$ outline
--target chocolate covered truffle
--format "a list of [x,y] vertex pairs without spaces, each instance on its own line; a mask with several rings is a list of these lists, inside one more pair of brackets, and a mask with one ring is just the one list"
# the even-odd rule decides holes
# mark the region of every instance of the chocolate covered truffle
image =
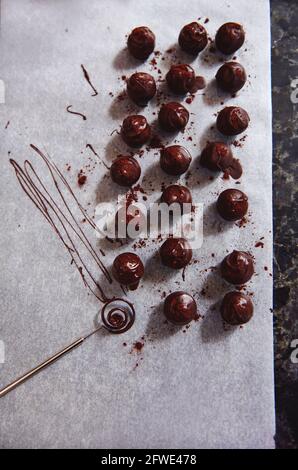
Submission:
[[244,109],[239,107],[235,107],[231,106],[232,107],[226,107],[218,113],[217,122],[217,128],[223,135],[228,136],[232,136],[240,134],[246,130],[249,124],[250,120],[248,113]]
[[178,41],[180,46],[184,51],[190,53],[188,54],[196,55],[200,52],[207,46],[208,40],[206,29],[203,26],[196,22],[192,22],[192,23],[185,25],[180,32]]
[[215,42],[218,49],[220,51],[224,54],[228,55],[232,54],[242,47],[245,40],[245,33],[242,25],[233,22],[229,22],[222,25],[216,34]]
[[189,119],[189,113],[185,107],[181,104],[177,102],[168,102],[170,103],[163,104],[159,112],[158,118],[160,126],[166,131],[171,132],[175,132],[183,130],[187,124]]
[[244,324],[250,321],[253,315],[253,304],[249,296],[243,294],[239,292],[235,291],[236,292],[230,292],[226,294],[222,302],[220,309],[223,320],[227,323],[235,326]]
[[196,76],[194,70],[190,65],[186,64],[179,64],[175,65],[172,65],[169,71],[166,76],[166,80],[169,87],[174,93],[179,94],[184,94],[195,91]]
[[130,290],[135,290],[144,274],[144,266],[139,256],[134,253],[127,252],[119,255],[114,259],[112,270],[114,278],[121,284],[125,286],[128,286]]
[[233,252],[227,255],[224,259],[221,264],[221,274],[224,279],[228,282],[235,285],[240,285],[244,284],[250,280],[254,273],[254,264],[252,256],[248,253],[234,250]]
[[156,86],[155,79],[150,74],[141,72],[137,72],[130,76],[127,82],[127,91],[129,96],[137,105],[141,106],[145,106],[154,96],[156,92]]
[[228,62],[221,66],[216,75],[216,80],[218,87],[225,91],[233,94],[237,92],[242,89],[245,84],[247,79],[246,72],[243,66],[236,62]]
[[212,142],[207,144],[203,151],[201,155],[200,164],[204,167],[208,169],[213,172],[217,172],[221,171],[235,179],[239,179],[242,174],[242,167],[239,161],[233,157],[232,149],[226,144],[222,142]]
[[141,169],[139,164],[135,158],[128,156],[118,156],[113,162],[110,169],[110,174],[113,181],[121,186],[127,187],[131,186],[137,182],[139,178],[141,173]]
[[218,212],[222,218],[228,221],[234,221],[242,219],[246,214],[248,210],[248,198],[245,193],[239,190],[235,189],[227,189],[220,194],[217,201],[217,208]]
[[183,147],[178,145],[174,145],[165,148],[161,150],[160,157],[160,166],[167,174],[176,176],[181,175],[187,171],[190,165],[192,159],[190,153]]
[[174,292],[167,296],[164,303],[164,315],[166,316],[167,320],[176,325],[185,325],[198,318],[197,311],[197,306],[195,301],[193,297],[187,293],[182,291]]
[[151,136],[151,129],[145,117],[141,115],[132,115],[125,118],[122,124],[121,131],[121,135],[123,139],[126,144],[132,147],[139,147],[148,142]]
[[191,247],[189,243],[186,239],[182,238],[168,238],[162,245],[160,248],[160,254],[161,260],[164,265],[173,269],[179,269],[183,268],[188,265],[192,258],[192,251]]
[[145,26],[141,26],[133,29],[128,38],[127,44],[130,53],[136,58],[140,60],[146,60],[153,51],[155,46],[155,36],[153,32],[149,28]]
[[189,189],[184,186],[180,185],[169,185],[163,192],[161,198],[161,202],[163,202],[169,205],[176,203],[181,205],[186,204],[191,204],[192,202],[192,197],[190,192]]
[[116,238],[129,238],[133,239],[139,236],[146,226],[146,216],[140,209],[140,208],[129,202],[125,202],[127,203],[119,209],[116,214],[115,221],[115,232]]

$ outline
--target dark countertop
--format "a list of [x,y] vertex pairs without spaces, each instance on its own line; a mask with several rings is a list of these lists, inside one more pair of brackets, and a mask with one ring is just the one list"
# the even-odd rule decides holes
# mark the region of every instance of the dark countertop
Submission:
[[278,448],[298,448],[298,364],[292,363],[290,357],[293,350],[290,345],[294,339],[298,339],[297,271],[297,228],[298,224],[297,203],[298,182],[294,180],[297,173],[298,143],[298,120],[297,116],[298,104],[292,103],[291,98],[292,91],[291,84],[293,80],[298,79],[298,43],[297,39],[298,29],[298,0],[271,0],[272,32],[272,69],[274,156],[273,164],[274,180],[274,224],[275,228],[274,245],[274,312],[275,346],[276,418],[277,419],[276,444]]

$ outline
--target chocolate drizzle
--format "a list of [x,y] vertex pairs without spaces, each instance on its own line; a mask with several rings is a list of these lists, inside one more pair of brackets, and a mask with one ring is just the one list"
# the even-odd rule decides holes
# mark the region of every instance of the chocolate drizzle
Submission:
[[79,112],[71,111],[70,108],[72,108],[72,105],[68,105],[66,109],[68,113],[80,116],[84,119],[82,120],[87,120],[87,117],[83,114]]
[[89,148],[92,152],[98,159],[98,161],[99,159],[101,163],[102,162],[106,169],[110,170],[110,168],[106,163],[103,158],[101,158],[95,150],[93,146],[91,144],[87,143],[86,146],[86,148]]
[[[85,249],[95,263],[97,269],[99,268],[109,283],[112,284],[112,279],[108,271],[82,229],[73,212],[66,200],[67,193],[83,215],[85,220],[93,229],[98,230],[95,224],[79,202],[73,191],[64,177],[53,161],[34,145],[30,144],[30,146],[41,158],[46,165],[55,188],[58,199],[50,193],[50,189],[43,181],[29,160],[25,160],[23,168],[14,160],[10,158],[10,162],[14,169],[18,180],[22,188],[34,205],[43,215],[65,247],[71,258],[71,263],[75,265],[85,285],[96,298],[104,303],[111,301],[104,293],[103,289],[96,280],[89,267],[83,257],[81,249]],[[58,205],[62,202],[62,207]],[[64,194],[62,187],[66,193]]]
[[98,94],[97,90],[95,88],[90,79],[90,77],[88,73],[83,64],[81,64],[81,67],[83,71],[84,77],[94,92],[91,96],[97,96]]

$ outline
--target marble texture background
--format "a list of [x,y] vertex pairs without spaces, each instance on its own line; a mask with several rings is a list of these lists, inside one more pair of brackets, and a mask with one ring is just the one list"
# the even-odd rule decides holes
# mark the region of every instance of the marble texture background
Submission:
[[298,78],[298,62],[297,58],[298,44],[297,40],[298,22],[298,4],[296,0],[271,0],[272,31],[272,71],[273,105],[274,159],[273,163],[274,179],[274,225],[275,229],[274,250],[275,254],[274,265],[274,304],[275,334],[275,373],[276,395],[276,447],[281,448],[298,448],[298,364],[292,364],[290,358],[292,350],[290,346],[292,341],[298,337],[297,272],[297,204],[297,163],[298,141],[297,131],[298,127],[297,109],[298,105],[292,103],[290,98],[292,90],[291,85],[292,81]]

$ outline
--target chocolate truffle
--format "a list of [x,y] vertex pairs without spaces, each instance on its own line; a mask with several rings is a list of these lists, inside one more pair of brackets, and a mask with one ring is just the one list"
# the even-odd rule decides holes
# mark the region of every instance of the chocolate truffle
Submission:
[[130,76],[127,82],[127,91],[129,96],[137,105],[141,106],[145,106],[154,96],[156,92],[156,86],[155,79],[150,74],[141,72],[137,72]]
[[149,28],[145,26],[141,26],[133,29],[128,38],[127,44],[130,52],[134,57],[140,60],[146,60],[153,51],[155,46],[155,36],[153,32]]
[[178,176],[176,175],[181,175],[187,171],[190,165],[192,159],[190,153],[183,147],[178,145],[174,145],[165,148],[161,150],[160,155],[160,165],[163,170],[168,174]]
[[253,304],[251,300],[248,296],[236,291],[234,292],[230,292],[226,294],[222,302],[220,310],[223,320],[227,323],[231,325],[241,325],[247,323],[252,318],[253,314]]
[[203,26],[196,22],[192,22],[192,23],[185,25],[180,32],[178,41],[181,48],[185,51],[192,55],[196,55],[200,52],[207,46],[208,40],[206,29]]
[[185,325],[198,318],[197,311],[197,306],[195,301],[193,297],[187,293],[182,291],[174,292],[167,296],[164,303],[164,315],[166,316],[167,320],[176,325]]
[[225,91],[233,94],[237,92],[242,89],[245,84],[247,79],[246,72],[243,66],[236,62],[228,62],[221,66],[216,75],[216,80],[218,87]]
[[141,169],[139,164],[135,158],[128,156],[123,156],[119,155],[113,162],[110,169],[110,174],[113,181],[121,186],[127,187],[131,186],[137,182],[139,178],[141,173]]
[[172,65],[169,71],[166,76],[166,80],[169,87],[174,93],[179,94],[185,94],[189,92],[193,92],[195,88],[196,77],[194,70],[190,65],[186,64],[179,64],[175,65]]
[[115,219],[115,232],[116,238],[120,239],[124,238],[131,238],[133,239],[140,236],[146,226],[147,219],[145,214],[141,211],[139,207],[130,202],[126,202],[126,204],[119,209],[116,214]]
[[184,186],[180,185],[169,185],[163,192],[161,198],[161,202],[163,202],[169,205],[176,203],[181,204],[179,205],[183,206],[183,204],[191,204],[192,202],[192,197],[190,192],[189,189]]
[[208,169],[213,172],[221,171],[235,179],[239,179],[242,174],[242,168],[239,160],[235,159],[232,152],[230,147],[226,144],[222,142],[212,142],[207,144],[201,155],[200,164],[204,167]]
[[181,104],[177,102],[168,102],[170,103],[163,104],[159,112],[158,118],[160,126],[166,131],[171,132],[175,132],[183,130],[187,124],[189,119],[189,113],[185,107]]
[[145,117],[141,115],[132,115],[125,118],[122,124],[121,131],[121,135],[123,139],[126,144],[132,147],[139,147],[148,142],[151,136],[151,129]]
[[112,270],[114,278],[121,284],[125,286],[128,286],[130,290],[135,290],[144,274],[144,266],[139,256],[134,253],[127,252],[119,255],[114,259]]
[[235,107],[231,106],[232,107],[226,107],[218,113],[217,122],[217,128],[223,135],[228,136],[232,136],[240,134],[246,130],[249,124],[250,120],[248,113],[244,109],[239,107]]
[[175,269],[179,269],[183,268],[188,265],[192,258],[192,251],[191,247],[189,243],[186,239],[182,238],[168,238],[162,245],[160,248],[160,255],[162,263],[166,266]]
[[227,189],[220,194],[217,201],[217,209],[219,213],[222,218],[228,221],[234,221],[242,219],[246,215],[248,208],[248,199],[246,195],[242,191],[235,189]]
[[228,282],[235,285],[240,285],[244,284],[250,280],[254,273],[254,264],[252,256],[248,253],[234,250],[234,251],[225,257],[221,264],[221,274],[224,279]]
[[245,33],[242,25],[232,22],[228,22],[230,23],[223,24],[217,32],[215,40],[216,46],[222,53],[228,55],[232,54],[242,47],[245,40]]

